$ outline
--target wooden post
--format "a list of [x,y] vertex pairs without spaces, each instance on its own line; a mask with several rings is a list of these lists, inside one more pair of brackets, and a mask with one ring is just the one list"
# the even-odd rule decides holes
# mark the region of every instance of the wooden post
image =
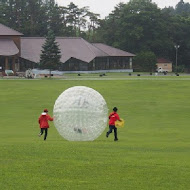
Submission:
[[130,69],[132,69],[132,58],[129,58],[129,61]]
[[110,69],[110,61],[108,56],[107,59],[107,68]]
[[20,71],[20,59],[17,57],[16,70],[16,71]]
[[12,69],[14,73],[16,72],[15,69],[15,55],[12,59]]
[[95,58],[93,61],[93,70],[95,70]]
[[5,57],[5,70],[9,70],[9,68],[8,57]]

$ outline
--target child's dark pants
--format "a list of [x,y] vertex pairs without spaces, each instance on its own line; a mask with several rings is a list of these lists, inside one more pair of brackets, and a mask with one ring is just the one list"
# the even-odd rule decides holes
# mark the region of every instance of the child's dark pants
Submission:
[[41,136],[45,130],[44,140],[46,140],[48,132],[48,128],[41,128]]
[[117,128],[113,125],[109,125],[109,132],[108,130],[107,135],[108,137],[111,132],[112,134],[112,130],[114,130],[115,141],[117,138],[118,140],[117,135]]

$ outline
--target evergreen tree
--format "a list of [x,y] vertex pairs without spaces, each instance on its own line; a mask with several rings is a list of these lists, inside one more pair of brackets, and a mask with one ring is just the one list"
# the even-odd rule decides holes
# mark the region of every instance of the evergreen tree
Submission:
[[179,0],[181,1],[176,5],[175,13],[178,15],[180,15],[184,17],[189,17],[190,15],[190,4],[189,3],[185,3],[183,0]]
[[49,69],[50,73],[50,78],[51,76],[51,71],[58,68],[61,63],[60,60],[61,56],[61,52],[57,43],[55,40],[55,36],[52,30],[50,30],[47,35],[46,40],[42,47],[42,54],[40,56],[40,68],[43,69]]

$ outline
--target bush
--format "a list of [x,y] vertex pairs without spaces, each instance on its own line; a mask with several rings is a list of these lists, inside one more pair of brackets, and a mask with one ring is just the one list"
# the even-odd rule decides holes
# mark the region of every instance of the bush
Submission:
[[144,72],[154,72],[156,69],[156,56],[153,52],[149,51],[145,51],[147,52],[141,52],[138,54],[137,55],[134,59],[133,63],[134,69],[138,68],[139,71]]

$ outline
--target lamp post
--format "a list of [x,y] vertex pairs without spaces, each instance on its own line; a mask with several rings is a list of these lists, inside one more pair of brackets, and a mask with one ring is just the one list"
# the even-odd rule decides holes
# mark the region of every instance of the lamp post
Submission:
[[177,72],[177,67],[178,55],[178,50],[180,46],[181,45],[176,45],[174,46],[176,50],[176,74]]

